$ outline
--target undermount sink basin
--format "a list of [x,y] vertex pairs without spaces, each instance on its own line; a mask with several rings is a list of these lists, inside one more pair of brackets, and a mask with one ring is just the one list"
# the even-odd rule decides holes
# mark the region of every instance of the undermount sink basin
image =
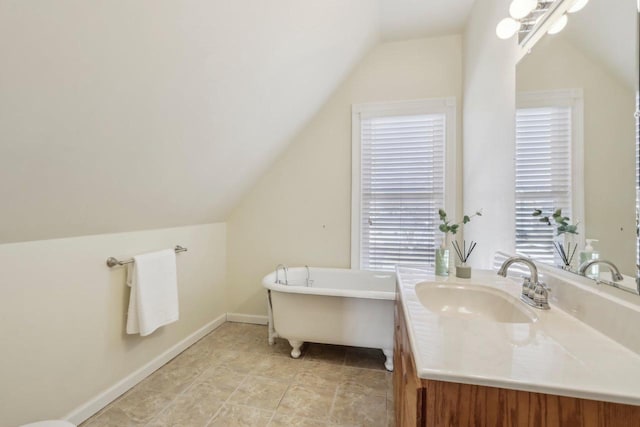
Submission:
[[482,320],[503,323],[531,323],[537,320],[536,316],[520,301],[507,293],[490,287],[479,285],[464,285],[423,282],[416,285],[415,292],[421,304],[428,310],[437,314],[451,316],[471,320]]

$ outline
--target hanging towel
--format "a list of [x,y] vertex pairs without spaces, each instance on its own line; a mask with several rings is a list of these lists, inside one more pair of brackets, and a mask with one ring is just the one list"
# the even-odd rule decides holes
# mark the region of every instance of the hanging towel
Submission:
[[134,256],[134,262],[128,266],[127,275],[127,284],[131,287],[126,332],[130,334],[139,334],[146,337],[160,327],[178,320],[179,316],[175,250],[170,249]]

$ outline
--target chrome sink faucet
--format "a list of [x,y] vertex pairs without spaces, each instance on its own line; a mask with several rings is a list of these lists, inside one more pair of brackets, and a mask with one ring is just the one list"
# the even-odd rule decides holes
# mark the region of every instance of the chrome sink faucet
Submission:
[[497,274],[506,278],[508,268],[515,263],[520,263],[526,265],[529,269],[530,273],[530,277],[525,278],[522,287],[521,300],[531,306],[540,309],[549,309],[550,307],[548,303],[548,293],[550,290],[545,284],[539,281],[537,268],[533,261],[527,258],[519,256],[515,256],[507,259],[502,265],[498,271]]
[[[283,264],[278,264],[276,267],[276,276],[275,280],[276,284],[281,284],[288,285],[287,271],[288,271],[287,267]],[[281,268],[282,268],[284,275],[284,282],[282,282],[279,278],[278,273]]]
[[612,280],[615,282],[621,281],[624,279],[618,268],[611,262],[607,260],[599,259],[593,259],[584,262],[579,266],[578,270],[579,274],[585,276],[587,270],[591,267],[596,264],[603,264],[607,265],[612,275]]
[[596,284],[606,284],[621,290],[632,293],[636,295],[640,295],[640,277],[636,277],[636,287],[635,291],[631,289],[616,283],[624,280],[624,276],[620,272],[616,265],[611,262],[611,261],[599,259],[595,259],[586,261],[579,266],[578,269],[579,274],[585,276],[590,267],[596,264],[605,264],[610,270],[612,277],[612,281],[597,279]]

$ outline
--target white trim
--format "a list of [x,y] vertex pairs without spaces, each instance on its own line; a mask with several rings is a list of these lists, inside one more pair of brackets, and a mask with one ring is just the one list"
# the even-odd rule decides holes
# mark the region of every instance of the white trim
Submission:
[[268,316],[237,313],[227,313],[226,318],[227,322],[233,322],[253,324],[262,325],[268,325]]
[[445,208],[450,218],[457,218],[456,193],[456,124],[457,118],[455,97],[447,97],[445,98],[436,98],[361,104],[352,104],[352,174],[351,197],[352,201],[351,218],[351,269],[360,269],[360,217],[361,195],[360,187],[361,165],[361,119],[382,116],[417,114],[444,113],[446,122],[445,149]]
[[227,321],[227,315],[223,314],[218,317],[161,354],[114,385],[82,405],[73,410],[63,418],[73,424],[79,424],[94,415],[110,403],[143,380],[155,371],[202,338],[209,333]]
[[[584,100],[582,88],[572,89],[548,90],[543,91],[521,92],[516,94],[516,108],[530,108],[556,106],[571,107],[571,137],[572,187],[571,191],[572,205],[572,219],[580,222],[579,227],[583,231],[578,234],[578,247],[584,247],[587,227],[585,217],[585,191],[584,168]],[[581,191],[576,191],[577,186]]]

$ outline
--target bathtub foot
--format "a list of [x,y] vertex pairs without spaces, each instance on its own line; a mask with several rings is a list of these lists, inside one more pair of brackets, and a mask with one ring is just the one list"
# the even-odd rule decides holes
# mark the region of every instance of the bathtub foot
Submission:
[[391,372],[392,370],[393,372],[393,350],[391,349],[382,349],[383,352],[386,358],[385,364],[384,364],[386,369]]
[[301,353],[300,349],[304,342],[295,340],[289,340],[290,345],[292,346],[291,357],[296,359],[300,357]]

